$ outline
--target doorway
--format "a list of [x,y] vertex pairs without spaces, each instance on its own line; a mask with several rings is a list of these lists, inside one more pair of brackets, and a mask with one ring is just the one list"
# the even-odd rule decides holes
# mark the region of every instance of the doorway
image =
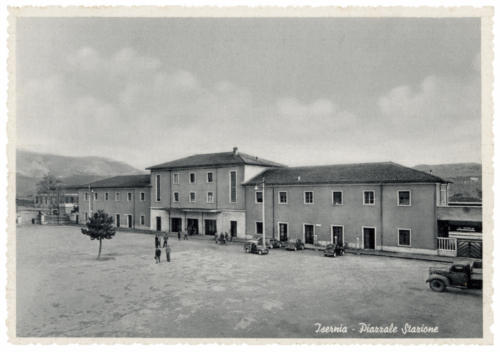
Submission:
[[198,219],[187,218],[187,231],[189,235],[195,235],[199,234]]
[[177,232],[182,231],[182,219],[180,218],[171,218],[171,231],[173,232]]
[[133,226],[133,224],[132,215],[127,215],[127,222],[128,228],[132,228]]
[[288,240],[288,224],[284,223],[279,223],[279,240],[283,242],[287,242]]
[[305,224],[304,227],[304,231],[305,243],[308,244],[314,244],[314,225],[309,225]]
[[230,236],[232,237],[236,237],[237,235],[237,221],[230,221]]
[[215,235],[217,231],[216,220],[206,219],[205,220],[205,234],[208,235]]
[[161,218],[162,217],[158,216],[156,218],[156,231],[162,231],[162,227]]
[[120,214],[116,214],[116,227],[120,227]]
[[366,249],[375,249],[375,228],[371,227],[363,227],[363,248]]
[[342,244],[344,240],[343,237],[343,226],[332,226],[332,243],[337,243]]

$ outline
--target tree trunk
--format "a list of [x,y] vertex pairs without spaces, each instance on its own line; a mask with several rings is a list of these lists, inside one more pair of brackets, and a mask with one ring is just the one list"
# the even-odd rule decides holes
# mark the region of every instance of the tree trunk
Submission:
[[102,244],[102,238],[99,238],[99,250],[98,254],[97,259],[100,259]]

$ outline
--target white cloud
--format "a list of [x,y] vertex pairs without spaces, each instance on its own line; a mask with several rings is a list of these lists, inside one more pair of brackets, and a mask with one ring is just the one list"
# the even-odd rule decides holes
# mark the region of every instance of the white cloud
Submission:
[[228,150],[235,144],[246,151],[287,163],[296,164],[393,160],[412,164],[413,160],[432,161],[429,154],[440,160],[474,160],[478,153],[480,111],[478,80],[451,79],[432,75],[424,78],[418,86],[402,85],[391,89],[377,99],[372,111],[362,114],[350,111],[332,97],[319,97],[306,101],[291,97],[277,99],[263,106],[257,105],[248,89],[226,80],[207,85],[193,72],[180,68],[164,67],[160,59],[140,54],[129,47],[106,56],[90,47],[83,47],[70,56],[58,75],[34,80],[18,88],[19,101],[17,119],[18,145],[49,152],[86,155],[107,155],[141,167],[193,153]]

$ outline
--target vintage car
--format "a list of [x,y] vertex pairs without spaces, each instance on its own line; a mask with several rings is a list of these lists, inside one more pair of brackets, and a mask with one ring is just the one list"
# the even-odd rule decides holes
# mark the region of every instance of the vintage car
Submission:
[[303,250],[305,247],[304,243],[299,239],[295,240],[292,240],[288,241],[286,246],[286,250],[292,250],[294,251],[299,250]]
[[275,238],[271,238],[270,241],[269,241],[272,248],[281,248],[286,245],[281,241]]
[[[273,248],[273,247],[269,239],[266,239],[266,248],[270,249]],[[256,240],[258,241],[258,244],[262,246],[263,244],[263,239],[262,237],[258,237]]]
[[468,261],[454,263],[446,267],[429,267],[429,276],[426,281],[432,290],[437,292],[441,292],[445,291],[447,287],[453,287],[463,289],[482,288],[482,260],[472,260]]
[[247,241],[244,245],[244,249],[246,253],[252,253],[261,255],[268,254],[269,252],[269,250],[263,246],[257,243],[259,242],[256,241]]
[[344,255],[344,248],[345,248],[343,243],[335,243],[333,244],[328,244],[325,249],[324,252],[324,256],[331,257],[336,257],[337,255],[341,256]]

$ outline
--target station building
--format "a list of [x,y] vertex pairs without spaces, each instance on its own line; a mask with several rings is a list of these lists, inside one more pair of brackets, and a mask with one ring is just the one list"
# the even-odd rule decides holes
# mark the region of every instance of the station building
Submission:
[[[304,167],[293,167],[267,170],[244,183],[246,194],[246,232],[257,235],[263,232],[263,221],[267,238],[274,237],[284,241],[292,239],[301,239],[306,245],[321,245],[336,241],[348,243],[349,247],[357,248],[428,254],[436,254],[437,222],[437,205],[447,205],[447,182],[436,176],[390,162]],[[264,202],[265,214],[261,213]]]
[[174,232],[185,231],[191,234],[211,234],[225,232],[237,237],[244,237],[246,229],[246,204],[244,183],[268,168],[282,168],[284,165],[239,152],[235,146],[232,152],[227,152],[207,154],[199,154],[153,166],[148,168],[151,172],[151,226],[152,230]]
[[146,174],[144,175],[131,175],[117,176],[97,181],[84,185],[78,186],[78,200],[79,202],[78,223],[85,224],[91,214],[99,210],[103,210],[113,217],[114,225],[119,228],[141,229],[146,230],[150,229],[150,205],[151,201],[150,196],[150,176]]

